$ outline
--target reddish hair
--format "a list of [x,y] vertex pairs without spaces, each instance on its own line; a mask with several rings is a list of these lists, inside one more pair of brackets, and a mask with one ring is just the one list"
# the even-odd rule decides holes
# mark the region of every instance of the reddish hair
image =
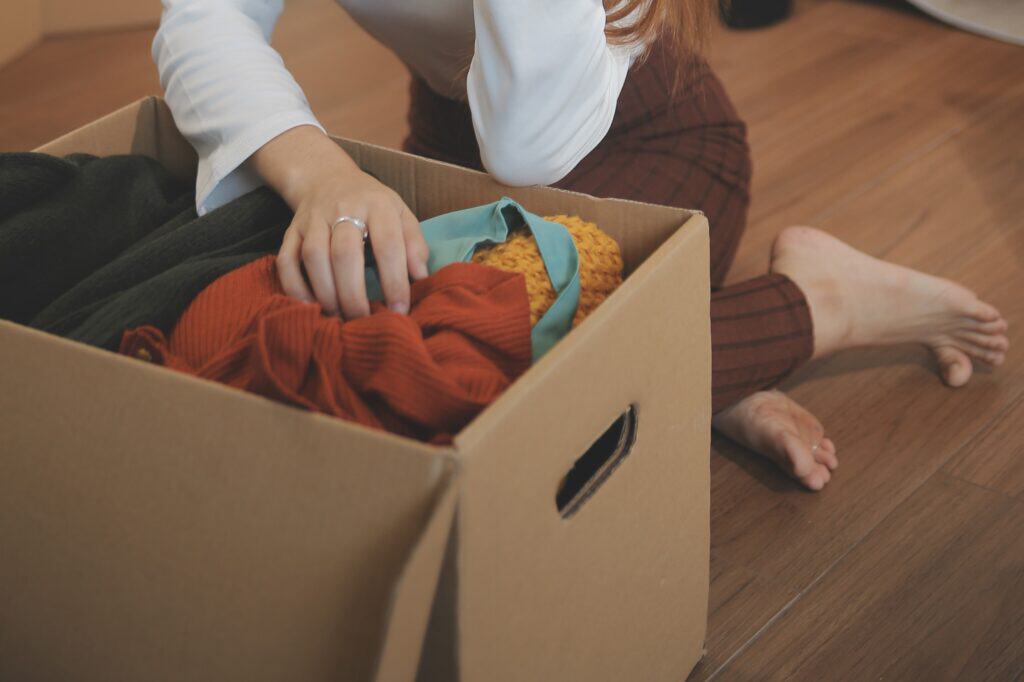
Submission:
[[[706,44],[710,32],[712,19],[718,6],[718,0],[603,0],[606,11],[606,36],[609,42],[615,44],[642,43],[649,46],[661,40],[679,56],[700,52]],[[634,12],[638,13],[632,20],[626,21]]]

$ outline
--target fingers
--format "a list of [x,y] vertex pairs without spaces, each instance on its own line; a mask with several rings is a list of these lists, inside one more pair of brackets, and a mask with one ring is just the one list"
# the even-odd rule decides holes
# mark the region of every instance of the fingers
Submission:
[[[326,314],[341,314],[346,320],[361,317],[371,313],[366,291],[364,243],[361,230],[350,223],[341,223],[331,228],[325,220],[313,219],[302,227],[288,228],[278,258],[279,276],[286,293],[302,300],[318,302]],[[426,276],[426,245],[415,219],[410,217],[407,222],[393,206],[380,206],[366,218],[368,232],[385,301],[390,309],[403,314],[408,313],[410,305],[409,273],[412,268],[417,276]],[[304,283],[298,263],[300,254],[313,292]],[[417,253],[410,258],[406,249],[407,235]]]
[[419,223],[409,210],[403,206],[400,215],[405,243],[408,271],[412,279],[417,280],[422,279],[428,276],[428,268],[429,248],[424,237]]
[[[335,223],[338,217],[346,216],[365,221],[385,304],[392,310],[405,314],[410,310],[410,275],[419,280],[428,275],[427,260],[429,253],[418,222],[395,192],[361,171],[337,170],[313,176],[315,180],[307,183],[298,202],[297,217],[287,231],[278,256],[279,278],[286,293],[301,300],[319,302],[325,314],[343,314],[348,320],[370,314],[365,282],[366,246],[362,230],[350,222]],[[305,281],[301,270],[305,265]]]
[[301,246],[302,260],[316,299],[325,313],[332,315],[338,314],[339,308],[335,280],[329,255],[330,243],[330,231],[327,224],[323,221],[314,219],[306,227]]
[[368,217],[368,228],[378,275],[386,303],[389,309],[402,314],[408,313],[410,300],[409,269],[403,225],[398,211],[392,206],[375,208]]
[[365,264],[364,243],[361,230],[350,223],[342,223],[335,226],[331,233],[330,246],[330,260],[336,288],[336,296],[345,319],[353,319],[368,315],[370,311],[366,290],[364,268]]
[[302,239],[299,229],[294,220],[286,231],[276,259],[276,265],[279,279],[285,294],[306,302],[313,302],[313,296],[302,275],[300,264],[300,250]]

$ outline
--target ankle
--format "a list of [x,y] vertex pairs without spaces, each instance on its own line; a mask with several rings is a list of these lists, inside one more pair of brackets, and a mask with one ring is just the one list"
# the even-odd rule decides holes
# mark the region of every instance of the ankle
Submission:
[[851,346],[853,342],[854,332],[851,314],[838,282],[834,279],[821,277],[805,278],[798,273],[787,274],[805,295],[812,323],[814,347],[811,359],[817,359]]
[[853,302],[848,274],[843,268],[844,249],[849,249],[833,238],[813,228],[794,226],[782,230],[773,245],[771,271],[787,276],[802,292],[809,308],[813,332],[813,360],[855,344],[855,310],[851,309]]

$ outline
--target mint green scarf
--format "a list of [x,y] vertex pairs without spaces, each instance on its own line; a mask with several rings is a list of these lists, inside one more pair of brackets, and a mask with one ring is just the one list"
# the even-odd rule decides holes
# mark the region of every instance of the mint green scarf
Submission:
[[[504,197],[497,202],[448,213],[423,221],[421,227],[430,251],[428,270],[430,274],[453,262],[468,262],[478,247],[506,242],[511,230],[525,224],[534,237],[556,296],[555,302],[534,326],[531,334],[534,363],[569,331],[578,306],[580,289],[579,258],[575,243],[568,231],[563,225],[545,220],[527,211],[515,201]],[[366,285],[370,300],[382,300],[383,296],[375,268],[366,268]]]

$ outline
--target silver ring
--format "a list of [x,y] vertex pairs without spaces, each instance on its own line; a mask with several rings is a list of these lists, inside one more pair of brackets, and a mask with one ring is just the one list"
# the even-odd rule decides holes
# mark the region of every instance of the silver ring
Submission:
[[368,237],[368,230],[365,221],[356,217],[348,216],[340,216],[332,223],[330,228],[332,235],[334,230],[339,224],[346,223],[350,223],[359,230],[363,241],[366,241]]

